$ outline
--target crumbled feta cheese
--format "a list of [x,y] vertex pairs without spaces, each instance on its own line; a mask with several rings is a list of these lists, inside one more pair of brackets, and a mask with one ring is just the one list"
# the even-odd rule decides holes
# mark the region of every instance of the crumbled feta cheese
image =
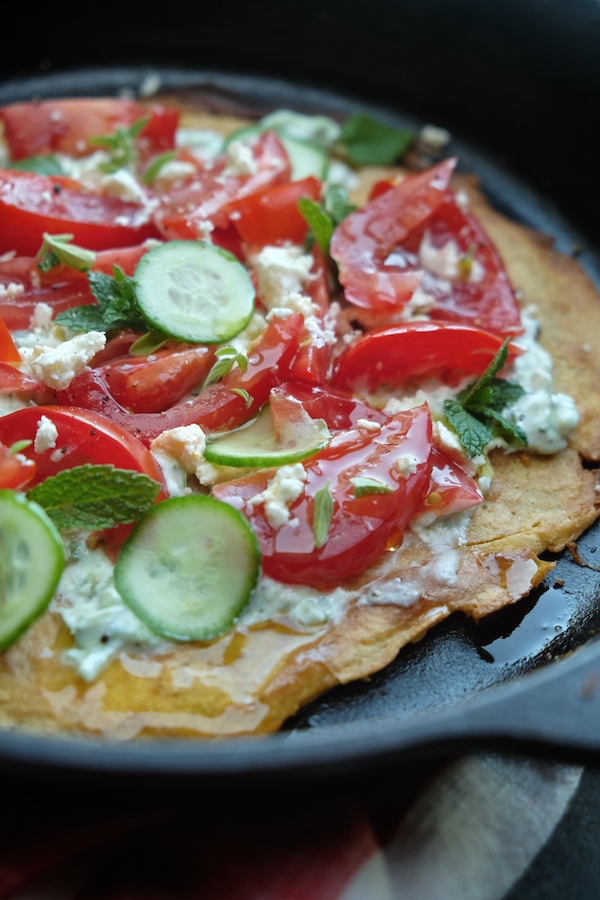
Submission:
[[184,127],[179,127],[176,133],[176,146],[180,148],[184,148],[188,150],[196,157],[204,161],[213,161],[223,148],[223,136],[218,132],[206,129],[200,129]]
[[417,458],[409,453],[398,458],[395,462],[395,469],[402,477],[406,478],[417,471]]
[[44,333],[48,333],[51,327],[54,312],[50,305],[43,302],[35,304],[34,310],[29,323],[29,329],[37,334]]
[[[310,279],[313,261],[311,254],[305,254],[301,246],[292,245],[288,246],[266,246],[251,261],[258,278],[258,292],[261,300],[268,310],[276,307],[291,308],[300,306],[305,283]],[[310,299],[306,298],[307,303],[311,303]]]
[[58,436],[58,431],[54,423],[47,417],[42,415],[38,422],[34,443],[34,449],[36,453],[42,453],[55,447]]
[[185,471],[190,474],[195,474],[199,465],[204,462],[204,453],[206,445],[205,433],[199,425],[195,424],[185,425],[164,431],[151,442],[150,449],[153,454],[159,451],[168,454],[178,460]]
[[256,164],[251,146],[240,140],[235,140],[228,145],[225,152],[227,162],[221,177],[252,175],[256,174],[257,169]]
[[367,431],[365,432],[379,433],[381,430],[381,425],[377,422],[362,418],[357,420],[356,427],[360,430]]
[[[419,248],[419,261],[422,267],[429,272],[450,281],[464,276],[461,270],[461,261],[464,255],[454,240],[450,240],[439,247],[434,246],[430,232],[426,230]],[[467,280],[471,282],[477,282],[481,280],[485,271],[476,258],[471,261]]]
[[17,299],[20,295],[24,293],[25,288],[23,284],[11,282],[8,285],[0,284],[0,299],[10,301]]
[[265,512],[268,521],[272,528],[277,529],[286,524],[292,525],[298,521],[292,519],[289,507],[301,494],[304,489],[304,484],[307,479],[307,473],[301,463],[289,465],[283,465],[269,482],[265,490],[246,501],[251,508],[259,505],[264,504]]
[[20,352],[23,362],[22,368],[29,371],[34,377],[49,387],[58,390],[63,390],[68,387],[75,376],[85,369],[88,364],[99,351],[104,348],[106,341],[106,336],[103,332],[92,331],[85,334],[80,334],[54,347],[36,345],[32,348],[21,348]]
[[165,192],[173,188],[183,184],[193,176],[196,171],[194,164],[188,161],[173,159],[163,164],[153,182],[153,189],[158,192]]

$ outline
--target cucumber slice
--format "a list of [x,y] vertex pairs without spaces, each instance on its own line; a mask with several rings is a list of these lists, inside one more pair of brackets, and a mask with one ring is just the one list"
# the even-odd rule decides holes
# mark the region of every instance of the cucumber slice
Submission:
[[301,408],[286,422],[284,428],[280,422],[276,428],[270,406],[267,404],[249,424],[228,433],[208,438],[204,454],[207,461],[221,465],[237,467],[272,467],[296,462],[309,457],[328,444],[332,435],[323,419],[313,419]]
[[[325,150],[317,144],[311,141],[289,136],[282,128],[277,127],[272,129],[277,133],[288,155],[291,166],[291,180],[296,181],[303,179],[309,176],[313,176],[321,180],[326,180],[329,164],[329,159]],[[235,140],[248,141],[268,129],[259,124],[239,129],[227,137],[224,143],[225,148]]]
[[123,546],[115,568],[115,584],[125,604],[155,633],[180,641],[198,641],[214,639],[230,628],[248,602],[260,574],[260,551],[256,536],[244,516],[230,505],[211,497],[197,494],[171,498],[156,505],[140,520]]
[[49,604],[57,587],[64,568],[65,560],[64,547],[58,530],[42,508],[21,494],[8,490],[0,490],[0,650],[12,645],[37,617],[43,613]]
[[191,240],[173,240],[152,248],[140,260],[135,269],[136,297],[143,316],[151,327],[177,340],[192,343],[218,343],[229,340],[245,328],[254,312],[255,290],[249,275],[243,265],[229,252],[206,242]]

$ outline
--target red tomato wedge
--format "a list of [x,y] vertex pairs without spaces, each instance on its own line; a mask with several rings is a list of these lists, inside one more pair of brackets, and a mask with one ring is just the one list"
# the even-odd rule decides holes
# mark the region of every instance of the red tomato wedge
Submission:
[[3,318],[0,315],[0,360],[4,363],[12,363],[19,364],[21,360],[20,354],[7,326]]
[[149,120],[136,140],[146,152],[163,152],[174,147],[175,133],[179,119],[179,111],[156,103],[148,107],[131,100],[111,98],[67,98],[54,100],[14,103],[0,109],[0,119],[3,124],[11,159],[18,160],[34,155],[60,152],[79,157],[98,148],[88,142],[92,138],[112,134],[119,128],[126,128],[147,115]]
[[331,344],[328,335],[332,334],[331,328],[328,328],[327,319],[330,306],[330,294],[327,275],[327,264],[322,253],[317,246],[311,252],[314,259],[309,280],[303,287],[315,306],[315,315],[306,323],[300,348],[292,367],[291,377],[312,384],[324,384],[329,376],[331,360]]
[[[290,367],[299,347],[303,326],[303,317],[296,313],[285,319],[273,318],[248,354],[248,365],[246,371],[236,368],[223,377],[221,381],[208,387],[192,399],[178,403],[163,412],[153,413],[130,413],[111,396],[107,381],[92,370],[84,371],[73,379],[69,388],[54,395],[58,403],[98,411],[134,435],[147,445],[164,430],[196,422],[209,432],[238,427],[248,421],[268,400],[271,389],[289,378]],[[236,391],[248,392],[249,403]]]
[[215,360],[214,349],[206,346],[187,347],[181,345],[177,348],[158,350],[146,357],[125,356],[106,362],[95,370],[105,382],[113,398],[124,407],[135,413],[147,413],[162,412],[177,403],[193,389],[204,382]]
[[244,198],[232,204],[231,219],[241,238],[249,244],[259,247],[284,243],[288,241],[299,245],[306,238],[308,227],[298,208],[298,202],[302,197],[317,201],[321,193],[321,182],[316,178],[311,176],[301,180],[272,186]]
[[[36,471],[31,486],[65,469],[87,464],[112,464],[116,467],[141,472],[158,482],[165,492],[163,474],[151,453],[137,438],[104,417],[96,413],[80,409],[55,406],[39,406],[26,408],[0,417],[0,441],[8,447],[20,440],[29,440],[33,442],[21,452],[36,463]],[[47,417],[59,431],[55,447],[37,453],[34,444],[39,422],[42,416]]]
[[44,287],[32,287],[29,282],[17,282],[13,279],[5,278],[0,274],[0,286],[4,286],[6,290],[0,293],[0,314],[9,330],[28,329],[37,305],[41,303],[50,306],[55,314],[76,306],[92,304],[96,301],[85,279],[77,279]]
[[51,392],[45,385],[34,378],[21,372],[12,364],[4,362],[0,362],[0,394],[6,393],[29,394],[37,395],[37,402],[44,402],[41,398],[50,396]]
[[61,179],[25,171],[0,169],[0,214],[3,224],[0,240],[0,253],[14,250],[19,254],[34,255],[40,250],[43,232],[73,234],[74,243],[92,250],[99,250],[138,244],[151,237],[159,237],[156,227],[150,220],[147,211],[140,204],[123,201],[115,197],[98,195],[64,186]]
[[350,392],[326,386],[308,384],[304,382],[290,380],[275,388],[271,393],[282,393],[302,403],[305,410],[313,418],[323,418],[331,431],[345,431],[358,427],[359,420],[367,420],[382,424],[387,418],[386,414],[379,410],[372,407],[363,400]]
[[483,494],[474,480],[456,461],[434,445],[431,456],[431,478],[429,488],[423,504],[423,512],[439,515],[447,515],[474,507],[483,501]]
[[[258,496],[266,487],[274,471],[261,472],[215,486],[214,495],[240,507],[240,498],[245,501],[242,507],[256,533],[261,547],[264,573],[282,582],[306,584],[323,589],[362,571],[378,559],[387,548],[401,542],[404,529],[421,507],[430,480],[431,420],[428,407],[424,406],[388,417],[377,433],[358,429],[334,436],[329,446],[305,463],[306,481],[302,493],[290,506],[291,522],[275,529],[269,522],[264,505]],[[314,533],[315,495],[323,489],[332,491],[333,507],[325,542],[316,547]],[[357,497],[351,479],[357,477],[375,479],[389,489],[389,493],[371,493]],[[402,475],[398,464],[407,456],[411,456],[413,472],[407,476]]]
[[203,226],[208,222],[217,228],[227,230],[232,214],[240,200],[274,185],[288,182],[290,177],[290,163],[286,152],[279,138],[273,132],[264,132],[252,146],[252,164],[248,173],[237,173],[235,167],[228,169],[228,157],[223,153],[214,163],[204,168],[192,182],[173,189],[160,197],[160,202],[153,219],[165,239],[184,238],[198,239],[204,236]]
[[[365,334],[344,350],[337,360],[331,383],[338,388],[370,392],[385,384],[391,387],[400,387],[410,379],[425,377],[441,377],[450,384],[456,384],[462,377],[470,375],[479,376],[485,371],[504,342],[496,335],[465,325],[415,321],[377,329]],[[523,351],[509,343],[508,363]]]
[[30,485],[35,476],[36,470],[36,465],[34,461],[24,456],[22,452],[16,454],[11,452],[10,448],[0,443],[0,489],[5,489],[20,490]]
[[413,271],[404,271],[398,267],[385,265],[385,261],[391,252],[430,217],[443,200],[456,160],[448,159],[421,173],[408,176],[346,217],[334,231],[330,246],[331,255],[338,265],[340,283],[343,285],[346,299],[357,306],[369,309],[398,310],[404,306],[420,282],[420,273]]

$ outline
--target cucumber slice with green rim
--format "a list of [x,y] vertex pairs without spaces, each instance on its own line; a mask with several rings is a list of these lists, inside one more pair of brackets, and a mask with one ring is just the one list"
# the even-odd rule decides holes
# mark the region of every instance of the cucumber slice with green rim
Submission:
[[[329,158],[324,149],[311,141],[292,137],[279,128],[274,129],[279,137],[289,157],[291,168],[291,180],[296,181],[312,176],[322,180],[326,180],[329,164]],[[227,137],[224,146],[226,147],[234,141],[238,140],[242,141],[249,140],[268,129],[260,125],[246,127],[238,130]]]
[[42,508],[21,494],[8,490],[0,490],[0,650],[11,646],[38,616],[42,614],[48,606],[57,587],[65,565],[64,547],[58,530]]
[[321,419],[313,419],[302,410],[287,421],[284,429],[276,430],[270,406],[267,404],[250,423],[236,430],[209,438],[204,453],[206,461],[221,465],[237,467],[272,467],[297,462],[313,455],[329,443],[331,435],[325,421]]
[[229,629],[247,604],[260,574],[260,551],[256,536],[244,516],[230,505],[206,495],[187,495],[166,500],[156,505],[140,520],[123,546],[115,568],[115,584],[124,602],[153,632],[175,640],[188,641],[212,640]]
[[144,319],[152,328],[180,341],[192,343],[219,343],[231,339],[246,327],[254,311],[255,291],[250,276],[242,264],[231,253],[206,242],[191,240],[173,240],[152,248],[140,260],[135,270],[136,298]]

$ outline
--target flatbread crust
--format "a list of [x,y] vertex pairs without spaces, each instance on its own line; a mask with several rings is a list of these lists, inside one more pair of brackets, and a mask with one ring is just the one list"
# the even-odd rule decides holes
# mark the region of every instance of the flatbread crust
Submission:
[[[72,641],[58,614],[46,613],[0,660],[0,721],[4,727],[50,732],[73,732],[117,740],[163,735],[218,737],[274,732],[304,704],[336,685],[367,676],[387,665],[407,643],[418,640],[433,626],[457,611],[478,619],[527,595],[554,567],[551,557],[577,538],[600,514],[599,472],[583,462],[600,460],[600,300],[590,280],[574,259],[555,253],[551,239],[505,219],[490,207],[473,178],[455,178],[455,186],[467,191],[473,208],[499,249],[524,306],[534,305],[542,325],[541,342],[550,352],[555,362],[555,389],[573,396],[582,418],[565,451],[550,457],[527,453],[493,454],[495,475],[489,495],[472,516],[465,544],[444,558],[436,557],[418,540],[343,585],[352,596],[344,614],[326,626],[302,629],[286,618],[251,629],[236,629],[211,644],[178,645],[172,652],[144,657],[125,652],[93,683],[84,682],[60,657]],[[245,123],[240,117],[219,117],[194,110],[185,117],[185,123],[231,131]],[[358,201],[386,171],[374,169],[363,172],[362,185],[353,198]]]

